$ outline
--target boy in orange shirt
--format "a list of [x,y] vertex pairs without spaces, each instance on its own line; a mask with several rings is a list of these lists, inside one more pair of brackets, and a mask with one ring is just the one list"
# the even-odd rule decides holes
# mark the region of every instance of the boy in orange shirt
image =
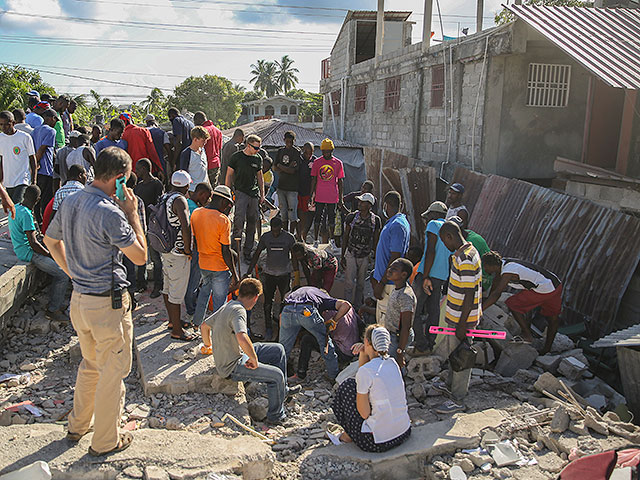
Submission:
[[219,185],[213,191],[212,201],[205,207],[196,209],[191,216],[191,223],[195,245],[199,255],[199,265],[202,277],[202,281],[196,304],[193,320],[193,324],[199,327],[203,322],[210,296],[213,298],[213,308],[214,312],[224,305],[228,292],[236,287],[238,277],[230,249],[231,237],[231,222],[228,216],[233,205],[233,199],[230,188],[224,185]]

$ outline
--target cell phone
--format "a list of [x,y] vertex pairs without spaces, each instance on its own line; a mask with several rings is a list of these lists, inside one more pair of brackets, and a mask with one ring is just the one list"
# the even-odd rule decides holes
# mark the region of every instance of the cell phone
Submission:
[[116,181],[116,194],[117,198],[124,202],[125,199],[124,190],[124,186],[126,182],[126,178],[123,176],[124,177],[117,178]]
[[111,292],[112,302],[112,309],[117,310],[123,309],[122,308],[123,304],[122,303],[122,289],[118,288],[113,288]]

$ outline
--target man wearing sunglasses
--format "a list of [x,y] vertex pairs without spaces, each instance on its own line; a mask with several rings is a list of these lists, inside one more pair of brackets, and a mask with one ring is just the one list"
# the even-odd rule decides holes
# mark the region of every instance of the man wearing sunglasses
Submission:
[[262,174],[263,164],[262,158],[258,153],[261,146],[261,138],[256,135],[248,135],[246,139],[246,145],[244,149],[235,153],[231,157],[227,169],[225,182],[227,186],[234,189],[235,195],[235,212],[233,225],[232,246],[239,249],[235,239],[241,238],[243,230],[245,233],[245,242],[242,251],[247,262],[251,262],[251,255],[254,244],[259,212],[259,204],[263,203],[265,199],[263,173]]

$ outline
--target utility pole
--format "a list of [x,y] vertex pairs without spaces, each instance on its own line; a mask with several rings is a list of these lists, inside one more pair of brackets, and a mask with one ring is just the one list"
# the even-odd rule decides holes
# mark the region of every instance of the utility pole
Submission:
[[431,32],[432,16],[432,10],[433,0],[424,0],[424,6],[423,29],[423,34],[422,49],[424,53],[429,49],[430,45]]
[[484,0],[477,0],[477,20],[476,18],[477,27],[476,32],[481,32],[483,27],[483,16],[484,4]]
[[376,26],[376,48],[375,52],[376,56],[376,64],[378,63],[383,51],[384,33],[384,0],[378,0],[378,4]]

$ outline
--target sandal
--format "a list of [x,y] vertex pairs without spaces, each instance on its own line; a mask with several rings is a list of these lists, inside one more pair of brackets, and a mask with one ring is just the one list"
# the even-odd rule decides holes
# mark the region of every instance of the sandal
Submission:
[[75,433],[68,431],[66,437],[67,440],[71,442],[75,443],[79,442],[82,437],[91,432],[93,432],[93,426],[92,426],[84,433]]
[[92,447],[89,447],[89,454],[93,456],[102,456],[107,455],[125,450],[130,446],[133,440],[133,436],[130,432],[120,433],[118,444],[112,449],[108,451],[104,452],[99,452],[95,451]]
[[190,342],[195,340],[198,338],[196,334],[189,334],[184,332],[178,337],[171,335],[171,339],[178,340],[186,342]]
[[[182,328],[184,329],[188,329],[190,328],[195,330],[196,328],[194,324],[190,322],[183,321],[182,324]],[[167,330],[171,330],[173,329],[173,325],[172,324],[168,324]]]

